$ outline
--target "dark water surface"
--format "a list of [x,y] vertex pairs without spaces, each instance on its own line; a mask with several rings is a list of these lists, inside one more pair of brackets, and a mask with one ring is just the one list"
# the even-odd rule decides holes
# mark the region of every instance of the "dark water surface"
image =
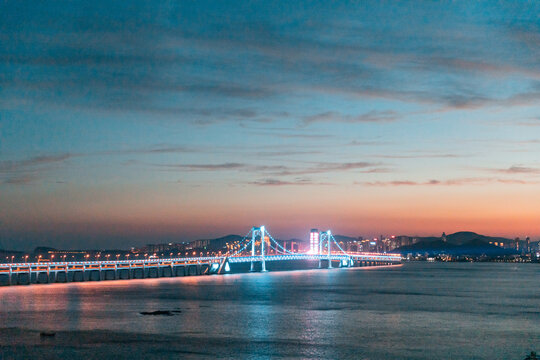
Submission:
[[[540,266],[532,264],[460,263],[406,263],[398,267],[295,271],[160,279],[4,287],[0,289],[0,359],[52,358],[119,359],[128,358],[252,358],[405,359],[522,359],[532,351],[540,352]],[[182,310],[172,316],[143,316],[140,312],[157,310]],[[39,331],[54,330],[57,336],[40,339]]]

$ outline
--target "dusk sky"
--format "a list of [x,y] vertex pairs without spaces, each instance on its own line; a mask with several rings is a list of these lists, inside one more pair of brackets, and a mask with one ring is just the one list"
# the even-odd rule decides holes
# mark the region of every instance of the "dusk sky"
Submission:
[[63,2],[9,1],[0,2],[0,248],[29,249],[41,244],[64,248],[124,248],[143,244],[215,237],[231,233],[244,235],[252,225],[265,225],[276,238],[307,237],[310,227],[331,228],[335,233],[367,237],[381,234],[436,235],[468,229],[488,235],[540,237],[540,2],[498,2],[454,1],[450,2],[212,1],[105,1]]

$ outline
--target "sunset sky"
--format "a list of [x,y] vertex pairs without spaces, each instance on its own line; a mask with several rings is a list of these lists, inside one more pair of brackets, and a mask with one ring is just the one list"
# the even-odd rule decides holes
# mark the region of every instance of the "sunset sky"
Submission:
[[264,224],[275,237],[307,237],[311,227],[331,228],[334,233],[367,237],[381,234],[438,235],[463,230],[511,237],[540,237],[540,2],[503,2],[459,1],[446,2],[216,1],[95,1],[60,2],[8,1],[0,2],[0,248],[26,249],[43,244],[63,248],[110,248],[247,233],[251,226]]

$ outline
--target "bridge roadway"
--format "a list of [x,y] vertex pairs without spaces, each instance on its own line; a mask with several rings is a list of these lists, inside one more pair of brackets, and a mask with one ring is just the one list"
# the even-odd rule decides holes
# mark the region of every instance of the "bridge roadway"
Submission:
[[[20,285],[90,281],[187,276],[218,274],[223,274],[230,271],[230,264],[262,262],[263,258],[261,255],[252,256],[241,255],[229,257],[203,257],[133,260],[99,261],[23,263],[0,264],[0,285]],[[329,256],[333,267],[343,267],[392,265],[401,263],[400,255],[390,254],[362,253],[332,254],[309,254],[296,253],[290,254],[272,255],[268,254],[264,256],[264,262],[302,260],[319,261],[319,268],[324,260],[327,268]]]

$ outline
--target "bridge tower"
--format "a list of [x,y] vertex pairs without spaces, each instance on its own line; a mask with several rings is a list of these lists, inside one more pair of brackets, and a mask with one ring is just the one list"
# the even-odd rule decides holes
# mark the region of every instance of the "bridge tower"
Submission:
[[253,227],[252,230],[252,238],[251,242],[252,246],[252,254],[251,266],[250,270],[251,272],[255,271],[254,267],[255,263],[256,262],[252,259],[256,256],[255,241],[257,235],[260,235],[261,243],[261,270],[262,272],[266,272],[265,259],[265,228],[266,227],[263,226],[259,227]]
[[324,242],[326,241],[327,247],[328,268],[332,268],[331,259],[331,232],[332,231],[328,230],[325,232],[321,232],[319,237],[319,268],[323,267],[322,266],[321,261],[322,263],[322,259],[320,256],[323,255]]

